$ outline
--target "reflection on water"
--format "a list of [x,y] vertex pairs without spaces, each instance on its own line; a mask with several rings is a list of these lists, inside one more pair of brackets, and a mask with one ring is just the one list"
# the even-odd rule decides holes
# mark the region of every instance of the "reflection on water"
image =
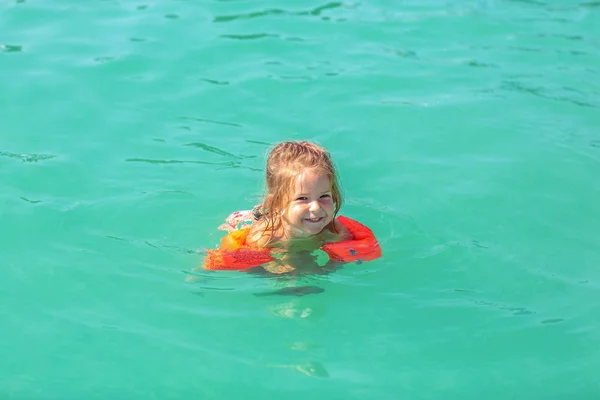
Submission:
[[273,305],[268,307],[270,312],[274,315],[282,318],[293,319],[303,319],[307,318],[311,316],[313,312],[312,308],[308,307],[303,307],[294,301],[290,301]]
[[265,365],[266,367],[283,368],[291,369],[311,377],[325,378],[329,377],[329,374],[322,363],[318,362],[308,362],[301,364],[269,364]]

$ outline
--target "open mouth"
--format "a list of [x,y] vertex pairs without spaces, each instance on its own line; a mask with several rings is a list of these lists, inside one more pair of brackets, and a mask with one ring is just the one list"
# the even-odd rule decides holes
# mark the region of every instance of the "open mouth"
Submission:
[[318,218],[306,219],[304,220],[310,223],[317,223],[322,221],[323,219],[323,217]]

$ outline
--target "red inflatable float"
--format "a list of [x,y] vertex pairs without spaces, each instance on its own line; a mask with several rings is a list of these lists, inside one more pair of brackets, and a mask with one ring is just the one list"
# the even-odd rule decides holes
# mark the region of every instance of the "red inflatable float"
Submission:
[[[219,249],[209,250],[204,265],[205,270],[238,270],[256,267],[274,260],[270,252],[270,248],[259,248],[247,245],[246,240],[250,230],[249,226],[227,234],[222,240]],[[346,227],[353,236],[352,239],[323,245],[321,249],[327,253],[331,260],[338,262],[371,261],[382,256],[381,248],[372,231],[364,225],[348,217],[340,216],[336,219]]]

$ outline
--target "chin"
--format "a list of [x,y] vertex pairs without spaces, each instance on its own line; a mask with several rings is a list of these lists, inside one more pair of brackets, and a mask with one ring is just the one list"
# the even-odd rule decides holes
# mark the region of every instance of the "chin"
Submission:
[[327,227],[330,222],[331,221],[321,221],[320,223],[316,224],[313,226],[307,225],[307,223],[304,224],[303,231],[308,234],[312,235],[316,235],[320,233]]
[[311,230],[305,229],[304,232],[309,236],[313,236],[318,235],[321,231],[322,233],[323,228],[319,228],[321,229],[309,229]]

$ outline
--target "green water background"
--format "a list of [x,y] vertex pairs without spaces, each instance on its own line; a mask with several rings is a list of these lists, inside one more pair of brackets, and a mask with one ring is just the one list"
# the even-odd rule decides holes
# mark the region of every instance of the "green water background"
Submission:
[[[305,2],[297,1],[57,1],[13,0],[0,3],[0,397],[4,399],[204,398],[443,399],[489,398],[550,399],[596,399],[600,394],[600,233],[600,78],[600,3],[593,1],[434,1]],[[201,274],[199,282],[185,283],[185,276],[201,259],[201,250],[215,246],[222,234],[216,228],[231,211],[251,207],[262,193],[264,153],[272,142],[289,139],[314,139],[329,148],[339,169],[346,199],[342,213],[368,224],[382,241],[384,259],[341,269],[331,274],[284,280],[235,273]],[[301,297],[253,296],[291,286],[316,286],[325,292]]]

